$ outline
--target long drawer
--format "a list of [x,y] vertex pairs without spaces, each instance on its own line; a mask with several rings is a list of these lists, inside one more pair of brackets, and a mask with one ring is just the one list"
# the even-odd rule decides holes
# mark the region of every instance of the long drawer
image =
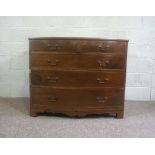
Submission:
[[109,71],[94,71],[96,72],[90,71],[75,71],[53,70],[32,70],[31,73],[31,84],[34,85],[52,86],[69,87],[123,87],[124,85],[124,73],[123,71],[107,72]]
[[66,40],[61,39],[57,40],[58,39],[53,39],[49,40],[30,40],[30,44],[31,44],[30,48],[31,52],[36,52],[41,50],[48,51],[62,51],[79,52],[96,52],[109,53],[113,53],[124,52],[125,50],[125,43],[123,42],[112,41],[98,40],[74,40],[64,39]]
[[113,88],[100,89],[94,90],[96,89],[88,90],[68,89],[60,89],[46,88],[42,88],[32,87],[31,90],[31,97],[32,104],[54,106],[70,106],[95,107],[112,106],[110,105],[118,106],[122,105],[124,91],[123,89]]
[[125,56],[122,54],[101,54],[97,53],[93,54],[80,54],[62,53],[45,53],[34,53],[32,54],[31,52],[30,62],[30,66],[33,67],[41,67],[60,68],[65,68],[70,69],[68,68],[77,69],[124,69],[125,67]]

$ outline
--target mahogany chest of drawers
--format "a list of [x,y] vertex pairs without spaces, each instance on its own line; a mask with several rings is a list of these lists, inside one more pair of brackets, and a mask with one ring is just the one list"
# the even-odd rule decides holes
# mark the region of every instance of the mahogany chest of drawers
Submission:
[[115,114],[117,118],[123,118],[124,110],[125,78],[126,80],[126,65],[128,40],[113,40],[90,38],[60,38],[54,37],[52,38],[33,38],[29,39],[30,61],[30,112],[31,116],[37,116],[38,113],[42,112],[61,113],[70,116],[84,116],[90,114],[105,114],[103,113]]

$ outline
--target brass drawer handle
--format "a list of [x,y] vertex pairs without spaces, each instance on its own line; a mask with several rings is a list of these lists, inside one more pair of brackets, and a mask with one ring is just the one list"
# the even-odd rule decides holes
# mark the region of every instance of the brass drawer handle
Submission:
[[103,84],[107,81],[109,81],[109,79],[107,78],[103,79],[103,80],[99,78],[97,78],[97,82],[101,84]]
[[58,62],[59,64],[60,60],[52,60],[48,59],[47,62],[50,66],[56,66],[57,64]]
[[98,63],[100,67],[105,67],[110,64],[110,61],[108,60],[104,61],[98,60],[97,63]]
[[48,95],[48,101],[51,102],[55,102],[59,99],[57,98],[59,97],[50,95],[49,97]]
[[48,76],[47,79],[48,81],[52,83],[56,83],[58,81],[59,77],[52,77]]
[[96,99],[99,103],[103,103],[109,98],[107,97],[101,96],[97,96]]
[[58,46],[58,45],[47,44],[47,47],[52,51],[56,51]]
[[110,49],[111,46],[110,45],[102,44],[103,45],[99,45],[98,47],[100,51],[104,52]]

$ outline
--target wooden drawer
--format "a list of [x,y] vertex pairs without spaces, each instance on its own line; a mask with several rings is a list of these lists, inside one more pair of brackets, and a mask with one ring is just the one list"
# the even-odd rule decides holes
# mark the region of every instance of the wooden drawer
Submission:
[[40,88],[34,87],[31,89],[32,103],[33,104],[44,105],[53,106],[51,107],[58,106],[73,106],[92,107],[99,107],[115,105],[116,106],[122,105],[123,97],[123,89],[119,89],[115,88],[114,89],[110,88],[105,89],[89,90],[68,89],[62,89],[44,88]]
[[30,40],[30,50],[31,52],[44,51],[44,52],[49,51],[56,51],[60,52],[64,51],[69,52],[94,52],[109,53],[113,53],[124,52],[125,50],[125,42],[110,41],[96,40],[70,40],[68,39],[64,40],[58,39],[60,40],[54,39],[50,39],[52,40]]
[[37,53],[39,54],[34,53],[32,54],[31,52],[30,63],[31,67],[46,67],[55,68],[80,69],[124,69],[125,67],[125,56],[122,54],[102,54],[98,53],[92,54],[82,54],[58,53],[52,53],[54,54],[49,53],[43,54],[45,53]]
[[95,71],[97,72],[89,71],[65,71],[51,70],[53,71],[47,70],[32,70],[31,73],[31,84],[34,85],[52,86],[61,87],[123,87],[124,85],[124,72],[120,71],[111,72],[105,71]]
[[105,41],[99,40],[101,41],[95,40],[80,40],[78,43],[78,49],[80,53],[80,51],[83,52],[93,52],[108,53],[115,53],[124,52],[125,50],[125,43],[123,42],[109,41]]
[[30,40],[30,50],[34,52],[41,51],[45,51],[43,52],[50,51],[52,52],[53,51],[76,51],[77,47],[77,41],[75,40],[76,41],[72,40],[57,40],[51,39],[53,40]]

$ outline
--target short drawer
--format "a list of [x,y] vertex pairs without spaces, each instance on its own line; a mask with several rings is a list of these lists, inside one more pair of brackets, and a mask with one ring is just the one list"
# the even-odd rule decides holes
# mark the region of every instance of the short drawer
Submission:
[[73,106],[90,107],[94,107],[113,106],[119,106],[123,104],[123,95],[124,97],[123,89],[119,89],[115,88],[114,89],[110,88],[93,90],[89,90],[67,89],[62,89],[44,88],[40,88],[34,87],[31,89],[31,93],[32,99],[31,98],[32,104],[44,105],[53,106],[51,107],[58,106]]
[[124,73],[123,71],[107,72],[109,71],[76,71],[52,70],[32,70],[31,73],[31,84],[34,85],[50,86],[63,87],[123,87],[125,82],[124,83],[125,76],[124,78]]
[[53,40],[31,40],[30,43],[30,51],[36,52],[39,51],[45,51],[43,52],[50,51],[52,52],[57,51],[76,51],[77,47],[77,41],[75,40],[76,41],[72,40],[67,40],[55,39],[57,40],[51,39]]
[[125,52],[126,48],[126,42],[111,41],[99,40],[75,40],[63,39],[65,40],[59,39],[52,39],[50,40],[31,40],[30,43],[30,50],[31,52],[44,51],[44,52],[48,51],[53,52],[55,51],[60,52],[64,51],[69,52],[69,51],[74,53],[75,52],[79,52],[77,53],[84,52],[93,52],[108,53],[112,53]]
[[113,41],[93,40],[80,40],[78,43],[78,48],[80,53],[80,51],[83,52],[92,52],[107,53],[118,53],[120,52],[125,53],[125,47],[126,43],[124,42]]
[[48,53],[40,53],[38,54],[34,53],[32,54],[31,52],[30,59],[30,66],[33,67],[46,67],[55,68],[80,69],[100,69],[98,70],[107,69],[125,69],[125,55],[121,54],[101,54],[97,53],[91,54],[79,54],[61,53],[52,53],[54,54]]

